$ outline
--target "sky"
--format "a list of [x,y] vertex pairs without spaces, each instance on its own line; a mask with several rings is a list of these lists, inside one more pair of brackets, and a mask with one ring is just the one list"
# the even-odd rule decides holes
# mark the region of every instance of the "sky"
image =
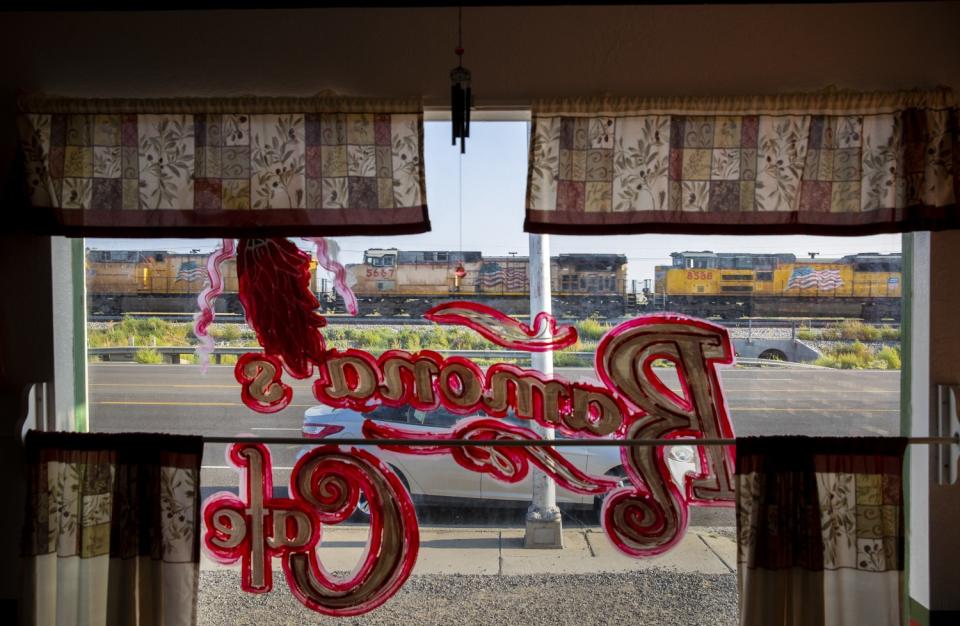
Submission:
[[[513,251],[522,256],[527,254],[529,236],[523,229],[527,158],[527,122],[472,122],[465,156],[450,144],[450,122],[425,122],[425,158],[428,207],[432,231],[418,235],[336,238],[341,250],[340,262],[345,263],[361,262],[364,249],[379,247],[393,247],[403,250],[449,250],[480,251],[485,255],[504,256]],[[860,237],[669,235],[579,236],[550,236],[551,254],[570,253],[624,253],[628,258],[628,280],[652,279],[655,265],[670,264],[670,252],[708,249],[714,252],[793,253],[802,258],[815,251],[823,258],[834,258],[860,252],[892,253],[901,251],[901,234]],[[164,249],[172,252],[211,251],[219,241],[211,239],[162,239],[146,240],[124,239],[88,239],[86,247],[104,249]]]

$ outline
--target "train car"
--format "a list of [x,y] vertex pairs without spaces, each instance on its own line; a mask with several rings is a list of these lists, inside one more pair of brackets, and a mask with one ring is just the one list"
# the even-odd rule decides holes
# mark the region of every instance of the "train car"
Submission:
[[793,254],[750,254],[701,252],[672,253],[672,266],[656,266],[654,292],[649,297],[652,309],[675,311],[703,317],[734,319],[742,317],[835,317],[862,318],[866,320],[899,319],[902,288],[901,255],[868,253],[845,256],[839,259],[799,259]]
[[[386,316],[404,315],[419,316],[436,304],[459,298],[478,301],[510,314],[526,314],[529,309],[528,257],[519,256],[483,257],[479,251],[402,251],[390,248],[365,250],[363,263],[346,265],[347,281],[357,296],[361,315],[377,313]],[[629,312],[626,294],[626,256],[611,254],[562,254],[551,258],[551,275],[554,298],[554,314],[563,317],[619,317]],[[343,305],[334,296],[328,299],[331,307],[338,310]],[[463,276],[458,276],[457,268],[462,268]]]
[[[85,268],[87,287],[88,311],[93,315],[112,316],[141,313],[191,313],[197,309],[196,297],[207,284],[206,263],[208,255],[196,253],[187,254],[153,251],[89,250],[86,256]],[[222,267],[225,284],[224,294],[216,301],[217,312],[243,313],[237,294],[236,261],[232,259],[225,262]]]

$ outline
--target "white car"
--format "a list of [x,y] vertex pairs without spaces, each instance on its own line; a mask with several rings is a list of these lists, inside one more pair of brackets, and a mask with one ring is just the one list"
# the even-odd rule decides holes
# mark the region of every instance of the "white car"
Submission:
[[[427,503],[440,500],[493,501],[518,504],[529,503],[531,497],[533,468],[523,480],[513,483],[501,481],[486,473],[474,472],[461,467],[450,455],[421,455],[400,453],[373,446],[360,446],[385,461],[398,475],[416,501]],[[440,434],[448,434],[456,422],[473,416],[456,415],[441,407],[430,411],[422,411],[407,405],[400,407],[381,406],[366,414],[349,409],[337,409],[326,406],[316,406],[306,410],[303,428],[305,434],[333,438],[363,438],[362,423],[368,419],[417,432],[424,438]],[[620,446],[563,446],[555,448],[579,469],[592,475],[626,477],[620,454]],[[684,474],[697,471],[694,449],[687,444],[668,447],[667,458],[673,478],[682,489]],[[558,485],[556,491],[558,503],[582,507],[599,507],[600,498],[568,491]],[[511,414],[503,421],[531,429],[535,422],[517,418]],[[362,516],[367,515],[369,509],[365,499],[361,498],[357,512]],[[311,448],[303,448],[298,456],[305,454]]]

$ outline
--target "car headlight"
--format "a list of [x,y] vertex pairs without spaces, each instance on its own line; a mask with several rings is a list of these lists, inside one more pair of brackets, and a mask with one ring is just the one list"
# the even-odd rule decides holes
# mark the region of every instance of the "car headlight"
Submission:
[[683,445],[681,446],[672,446],[668,452],[668,456],[675,461],[685,463],[690,463],[694,462],[695,454],[692,446]]

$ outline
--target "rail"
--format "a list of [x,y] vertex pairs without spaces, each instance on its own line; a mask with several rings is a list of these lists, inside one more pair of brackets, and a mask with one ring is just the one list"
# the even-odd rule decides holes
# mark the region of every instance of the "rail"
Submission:
[[[791,329],[807,328],[816,329],[829,328],[845,321],[857,320],[858,318],[750,318],[733,320],[712,320],[728,328],[752,328],[757,329],[776,328]],[[390,316],[351,316],[347,314],[322,312],[329,325],[347,324],[354,325],[418,326],[423,325],[433,325],[431,321],[415,316],[404,317]],[[87,321],[97,323],[118,322],[127,317],[135,319],[156,318],[171,322],[184,323],[192,322],[195,316],[191,313],[146,312],[135,312],[122,315],[90,315]],[[246,322],[244,315],[235,313],[217,313],[216,322],[228,324],[242,324]],[[632,318],[635,316],[602,319],[601,322],[613,325]],[[887,321],[871,325],[899,328],[900,322]],[[562,318],[557,320],[563,324],[574,324],[582,320],[570,318]],[[529,315],[515,315],[516,319],[525,322],[529,322]],[[649,312],[641,312],[636,315],[641,315]],[[649,311],[659,313],[663,311]]]

